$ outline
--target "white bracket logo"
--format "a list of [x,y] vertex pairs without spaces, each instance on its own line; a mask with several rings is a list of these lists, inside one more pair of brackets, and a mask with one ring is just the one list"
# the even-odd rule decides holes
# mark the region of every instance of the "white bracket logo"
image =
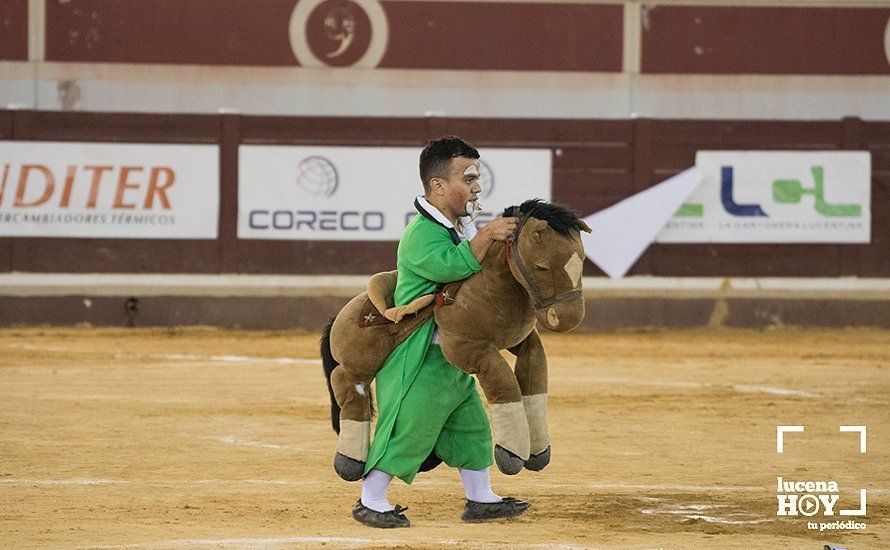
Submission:
[[[776,451],[779,455],[784,453],[784,434],[790,432],[804,432],[805,428],[801,425],[778,425],[776,432],[777,436],[776,447]],[[859,447],[861,455],[867,453],[867,428],[863,425],[841,425],[838,432],[858,432],[860,436],[859,441]],[[839,510],[839,514],[843,516],[866,516],[866,510],[867,492],[864,488],[860,490],[860,501],[858,509],[849,509]],[[817,511],[811,506],[812,513],[801,512],[805,515],[812,515]],[[802,502],[805,498],[813,495],[804,495],[800,499]],[[779,497],[780,503],[783,497],[788,498],[784,495]],[[780,515],[784,515],[780,511]],[[825,515],[832,515],[828,513]]]
[[777,427],[777,453],[781,454],[783,453],[784,437],[784,432],[804,432],[804,426],[799,426],[781,425]]
[[839,426],[839,432],[858,432],[860,435],[860,453],[866,453],[866,426],[863,425],[859,426],[847,425]]

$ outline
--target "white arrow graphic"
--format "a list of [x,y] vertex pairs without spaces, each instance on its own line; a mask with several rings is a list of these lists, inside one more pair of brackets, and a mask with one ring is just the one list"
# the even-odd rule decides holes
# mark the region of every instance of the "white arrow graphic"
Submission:
[[581,236],[587,257],[613,279],[622,277],[651,243],[669,220],[704,178],[699,169],[693,167],[661,183],[625,199],[618,203],[584,218],[585,223],[592,229],[591,233],[582,232]]

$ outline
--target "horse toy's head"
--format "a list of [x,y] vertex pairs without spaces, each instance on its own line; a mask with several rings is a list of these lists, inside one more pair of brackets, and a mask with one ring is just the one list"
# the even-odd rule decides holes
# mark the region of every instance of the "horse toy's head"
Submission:
[[579,231],[591,232],[586,223],[565,207],[545,202],[539,199],[532,199],[504,211],[504,215],[519,217],[519,222],[513,240],[507,243],[507,262],[514,277],[528,292],[534,304],[536,316],[541,325],[552,331],[564,332],[574,329],[583,319],[585,310],[581,287],[581,276],[585,255]]

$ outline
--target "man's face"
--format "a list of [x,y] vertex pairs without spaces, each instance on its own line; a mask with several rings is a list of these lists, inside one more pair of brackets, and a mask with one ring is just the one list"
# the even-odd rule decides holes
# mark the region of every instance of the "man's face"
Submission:
[[463,157],[452,158],[448,179],[443,181],[442,189],[444,193],[444,201],[446,206],[452,214],[458,217],[468,215],[467,203],[476,200],[481,188],[479,184],[480,170],[480,160]]

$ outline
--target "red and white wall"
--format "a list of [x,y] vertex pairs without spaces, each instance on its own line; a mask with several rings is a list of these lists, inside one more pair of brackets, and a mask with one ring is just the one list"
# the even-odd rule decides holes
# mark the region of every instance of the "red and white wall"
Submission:
[[[447,132],[464,136],[481,148],[544,148],[551,153],[552,198],[588,215],[691,167],[697,150],[869,151],[871,160],[871,241],[866,244],[653,244],[624,279],[610,282],[589,262],[585,268],[586,327],[808,324],[890,326],[890,2],[883,0],[604,1],[248,0],[0,0],[0,136],[10,150],[23,141],[170,144],[218,148],[218,171],[206,176],[220,198],[214,209],[217,238],[7,236],[0,238],[0,325],[28,323],[172,325],[193,323],[263,328],[301,327],[316,329],[365,283],[368,274],[394,266],[395,243],[255,240],[237,237],[239,146],[260,144],[413,147]],[[131,184],[121,170],[116,183],[128,194]]]
[[2,0],[0,10],[0,105],[31,109],[141,112],[214,113],[223,108],[249,114],[351,116],[441,116],[519,118],[626,118],[634,116],[664,118],[832,119],[848,116],[890,119],[890,8],[883,0],[777,0],[657,2],[617,1],[551,2],[368,0]]

